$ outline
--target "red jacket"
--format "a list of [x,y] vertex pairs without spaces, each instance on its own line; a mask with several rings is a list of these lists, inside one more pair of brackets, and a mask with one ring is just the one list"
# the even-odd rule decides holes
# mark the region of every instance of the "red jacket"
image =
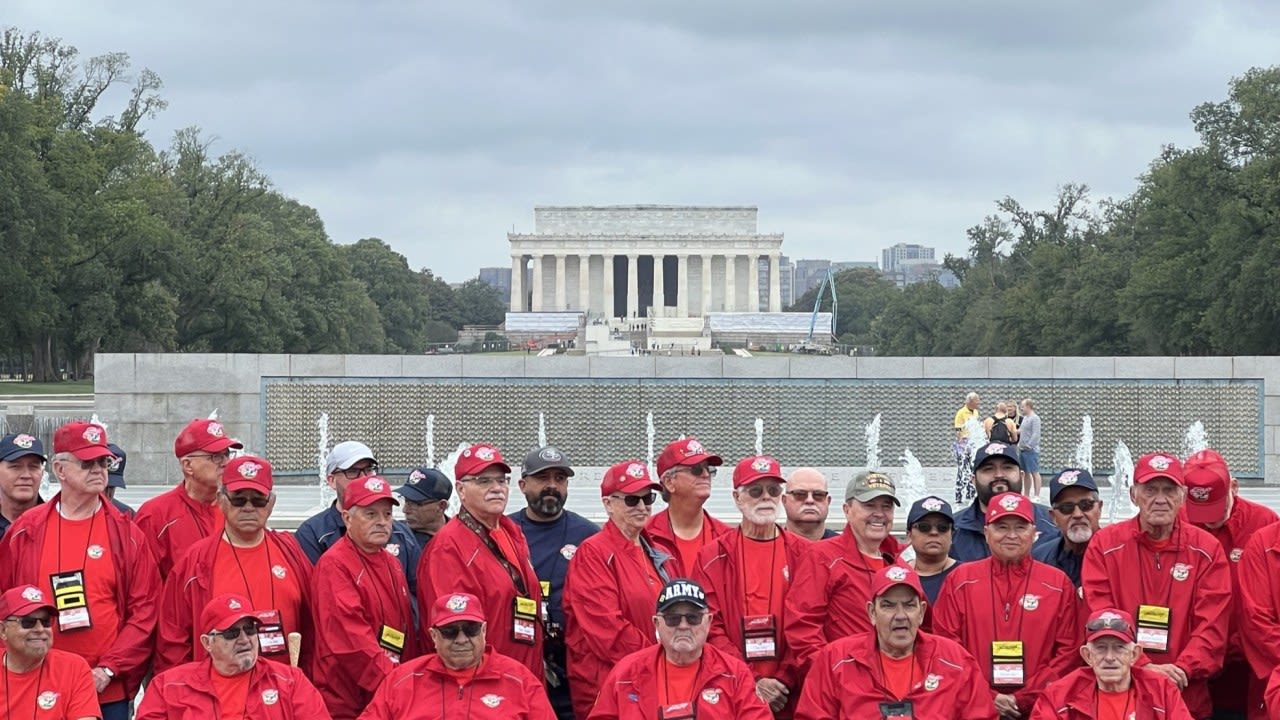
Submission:
[[179,482],[175,487],[143,503],[137,511],[134,521],[143,531],[155,556],[161,580],[165,580],[188,549],[203,538],[221,533],[224,521],[221,511],[216,504],[203,504],[196,501],[187,494],[183,483]]
[[474,720],[556,720],[540,678],[534,676],[524,665],[498,653],[491,646],[486,649],[481,665],[462,687],[446,669],[437,654],[420,657],[395,669],[380,686],[371,703],[360,716],[360,720],[451,720],[464,717]]
[[[793,580],[784,605],[783,633],[788,649],[783,671],[802,678],[808,669],[810,656],[832,641],[871,630],[872,626],[866,607],[871,598],[871,584],[874,574],[873,568],[861,561],[863,556],[847,524],[839,536],[811,543],[792,574]],[[887,536],[880,547],[884,561],[893,565],[902,545],[891,536]]]
[[[743,662],[707,644],[703,648],[703,653],[694,683],[693,695],[697,719],[704,720],[772,720],[773,716],[767,705],[755,694],[755,682],[750,671]],[[651,720],[659,717],[659,694],[657,669],[662,647],[656,645],[633,653],[622,659],[606,678],[588,720]]]
[[[423,551],[417,570],[417,587],[423,638],[429,637],[430,610],[439,594],[466,593],[476,596],[484,609],[488,625],[486,635],[488,645],[498,652],[523,664],[537,677],[543,677],[543,629],[540,622],[535,623],[535,643],[531,645],[513,640],[513,623],[517,589],[511,577],[480,537],[455,516],[444,525]],[[518,524],[504,516],[499,516],[499,525],[510,537],[518,555],[524,559],[518,569],[529,597],[538,603],[542,602],[540,583],[529,557],[528,545]]]
[[[1091,667],[1077,669],[1048,687],[1034,706],[1030,720],[1094,720],[1096,711],[1096,678]],[[1163,675],[1134,666],[1131,670],[1132,686],[1135,691],[1135,701],[1131,717],[1135,720],[1194,720],[1175,684]]]
[[[251,672],[243,717],[258,720],[310,720],[331,718],[320,694],[299,669],[260,658]],[[212,663],[207,657],[201,661],[183,664],[156,676],[148,686],[136,713],[135,720],[204,720],[221,717],[219,703],[211,682]]]
[[[669,509],[665,509],[652,516],[646,524],[645,530],[654,541],[674,550],[678,548],[677,539],[671,522]],[[703,510],[703,522],[709,524],[711,538],[713,539],[728,531],[734,529],[712,516],[709,512]],[[678,559],[679,555],[677,551],[674,555]]]
[[[567,672],[576,716],[585,719],[607,674],[623,657],[657,643],[652,620],[661,586],[650,586],[632,543],[612,522],[606,522],[601,531],[580,544],[568,566],[562,600],[566,621]],[[680,566],[673,553],[649,544],[650,557],[654,559],[659,580],[681,577]],[[640,536],[647,543],[651,542],[646,532]]]
[[[709,607],[714,613],[708,641],[724,652],[746,662],[742,647],[743,599],[746,593],[741,570],[743,534],[736,529],[722,534],[710,545],[703,548],[699,555],[698,566],[691,570],[690,576],[703,586]],[[802,555],[812,546],[811,542],[793,533],[780,529],[780,537],[784,547],[784,577],[794,577]],[[780,670],[778,679],[791,689],[796,689],[801,679],[784,666]],[[779,637],[777,650],[779,657],[785,657],[786,643],[781,634],[783,618],[777,618]],[[784,602],[790,586],[788,582],[779,589]]]
[[1276,666],[1278,667],[1269,675],[1264,697],[1267,716],[1268,720],[1280,720],[1280,666]]
[[[934,607],[933,622],[934,633],[957,641],[976,658],[980,672],[994,693],[1013,694],[1024,714],[1030,711],[1044,688],[1079,665],[1082,633],[1074,584],[1061,570],[1028,557],[1021,564],[1005,569],[992,557],[958,565],[945,579]],[[1023,642],[1024,684],[1019,688],[993,686],[991,648],[995,640],[1019,640]],[[1004,611],[1008,602],[1007,622]]]
[[[872,631],[834,641],[812,656],[812,670],[806,678],[795,713],[795,720],[861,720],[879,717],[880,703],[896,701],[884,685],[876,633]],[[914,651],[923,670],[923,677],[916,681],[904,699],[913,703],[913,717],[922,720],[994,720],[997,716],[991,696],[972,656],[954,641],[921,632],[917,634]]]
[[1194,717],[1206,717],[1212,712],[1206,681],[1220,669],[1227,646],[1227,631],[1231,599],[1231,582],[1228,562],[1218,542],[1205,531],[1180,521],[1175,524],[1170,546],[1161,552],[1156,551],[1135,517],[1103,528],[1091,539],[1085,553],[1082,568],[1082,585],[1089,608],[1094,611],[1109,607],[1125,610],[1137,619],[1139,604],[1168,606],[1172,612],[1167,654],[1144,650],[1144,657],[1152,663],[1175,663],[1188,675],[1189,683],[1182,695]]
[[1280,524],[1273,524],[1256,532],[1244,548],[1237,565],[1241,625],[1243,648],[1256,678],[1265,681],[1270,677],[1274,668],[1280,667]]
[[[109,667],[122,682],[127,698],[135,695],[147,670],[152,651],[161,586],[154,559],[141,530],[102,496],[102,507],[111,544],[111,554],[116,562],[116,606],[120,621],[116,641],[102,657],[84,657],[90,667]],[[20,584],[45,585],[38,575],[43,550],[46,527],[60,501],[61,493],[53,499],[27,511],[13,524],[0,543],[0,588],[11,588]]]
[[[202,659],[207,655],[199,640],[202,629],[197,627],[203,609],[212,597],[211,582],[216,555],[223,538],[219,536],[212,536],[199,541],[189,549],[165,582],[159,610],[154,668],[156,674],[181,664]],[[298,609],[300,627],[284,630],[301,632],[302,650],[299,666],[310,676],[315,634],[307,598],[311,589],[312,567],[292,534],[267,529],[264,541],[269,543],[284,570],[292,574],[300,588],[303,601]],[[287,656],[282,656],[276,661],[287,662]]]
[[404,644],[400,662],[418,655],[408,588],[400,562],[385,551],[365,554],[355,546],[349,536],[344,535],[321,558],[314,568],[310,598],[316,629],[314,669],[313,676],[331,714],[338,720],[354,718],[365,708],[382,681],[396,666],[379,642],[384,625],[403,632]]

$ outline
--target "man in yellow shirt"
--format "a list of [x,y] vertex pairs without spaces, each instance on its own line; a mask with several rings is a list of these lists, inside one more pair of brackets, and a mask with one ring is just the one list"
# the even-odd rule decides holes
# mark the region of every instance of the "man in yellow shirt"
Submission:
[[974,499],[975,493],[967,448],[969,434],[966,426],[970,419],[979,419],[980,396],[975,392],[968,392],[965,403],[955,414],[954,421],[955,440],[953,444],[953,453],[957,466],[955,497],[957,505]]

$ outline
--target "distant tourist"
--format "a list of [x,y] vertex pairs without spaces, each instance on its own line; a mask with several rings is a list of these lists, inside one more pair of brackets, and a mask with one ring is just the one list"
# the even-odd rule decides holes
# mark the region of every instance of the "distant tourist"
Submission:
[[1042,479],[1039,468],[1039,457],[1041,438],[1041,418],[1035,411],[1033,401],[1029,398],[1023,400],[1021,406],[1023,414],[1018,426],[1018,447],[1027,493],[1033,499],[1038,499],[1042,486]]
[[957,505],[971,500],[974,496],[974,487],[971,475],[970,460],[968,453],[969,430],[967,426],[970,420],[977,420],[980,416],[980,396],[975,392],[969,392],[966,397],[964,405],[955,413],[953,422],[955,435],[952,448],[957,468],[956,474],[955,501]]

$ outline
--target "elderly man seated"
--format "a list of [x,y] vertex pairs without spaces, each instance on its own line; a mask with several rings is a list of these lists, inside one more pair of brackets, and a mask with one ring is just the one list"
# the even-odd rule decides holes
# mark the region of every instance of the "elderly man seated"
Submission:
[[4,682],[0,687],[0,696],[6,709],[5,717],[57,718],[71,720],[88,720],[101,718],[98,698],[90,668],[83,658],[75,654],[52,648],[52,626],[55,609],[43,591],[31,585],[22,585],[11,589],[0,596],[0,617],[4,618],[0,631],[0,643],[3,647]]

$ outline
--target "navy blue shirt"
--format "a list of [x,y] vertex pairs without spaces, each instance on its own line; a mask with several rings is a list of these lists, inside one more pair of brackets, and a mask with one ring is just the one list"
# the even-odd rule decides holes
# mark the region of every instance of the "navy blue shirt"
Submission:
[[825,529],[823,535],[821,539],[827,539],[839,536],[840,533],[836,531],[829,529]]
[[529,546],[531,560],[537,575],[544,588],[547,605],[549,621],[557,627],[564,627],[562,595],[568,564],[578,546],[587,538],[599,532],[599,527],[580,515],[566,510],[557,519],[547,522],[531,520],[523,509],[507,516],[519,525]]
[[919,577],[921,585],[925,592],[927,600],[930,606],[934,605],[942,585],[946,577],[963,563],[957,562],[956,563],[936,574],[926,576],[921,574]]
[[[330,507],[306,520],[296,529],[295,536],[303,551],[314,565],[324,553],[345,534],[346,530],[335,502]],[[391,537],[388,546],[395,545],[399,547],[395,553],[400,561],[405,572],[410,594],[416,609],[416,577],[421,548],[411,529],[406,523],[397,520],[393,522]]]
[[1066,574],[1077,588],[1081,587],[1081,572],[1083,552],[1077,553],[1067,548],[1062,537],[1057,537],[1040,541],[1034,546],[1031,554],[1033,559],[1058,568]]
[[[962,562],[967,562],[986,558],[991,554],[984,535],[985,517],[979,512],[976,498],[971,505],[954,514],[954,533],[950,556]],[[1047,507],[1033,503],[1036,528],[1039,534],[1036,542],[1045,542],[1058,539],[1061,534],[1051,518],[1050,511]]]

